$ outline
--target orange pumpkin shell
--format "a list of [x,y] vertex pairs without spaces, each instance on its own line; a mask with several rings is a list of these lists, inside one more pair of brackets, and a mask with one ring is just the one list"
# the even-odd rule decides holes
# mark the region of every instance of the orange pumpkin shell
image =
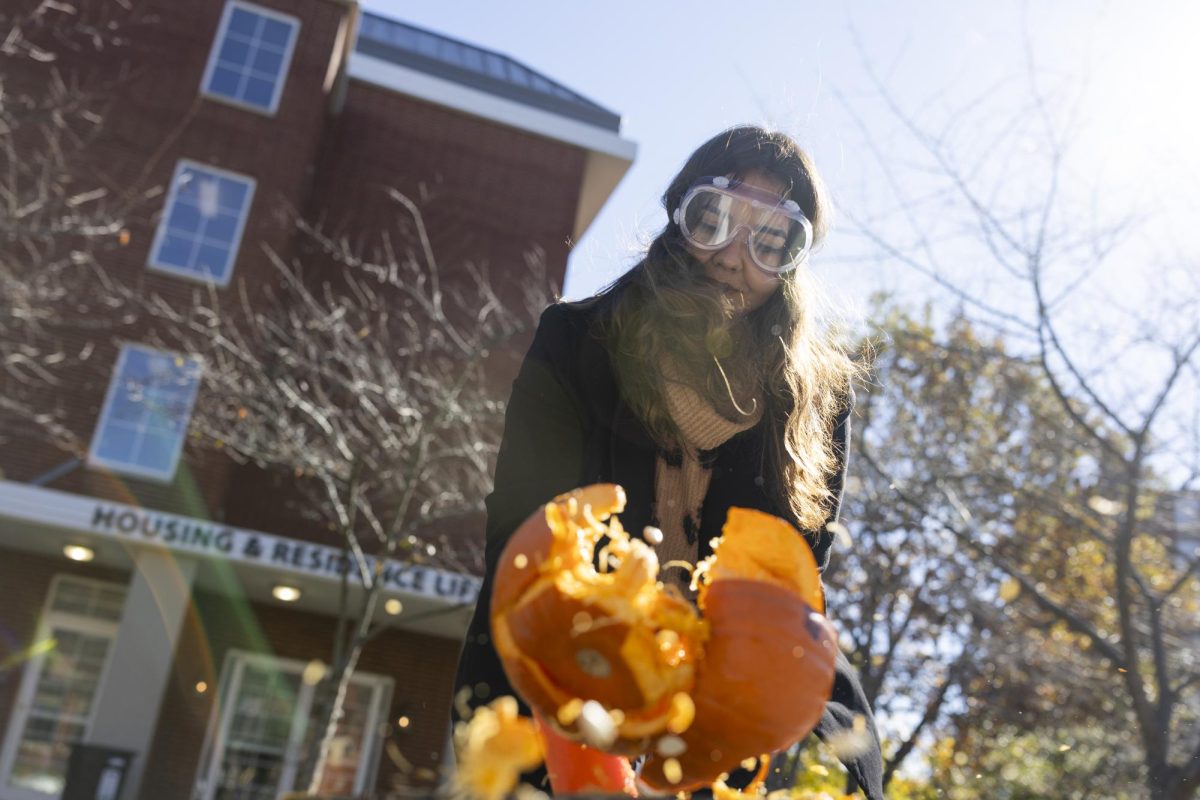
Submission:
[[[652,735],[664,730],[673,712],[673,696],[692,687],[695,661],[702,649],[708,626],[685,599],[665,592],[657,581],[657,558],[650,547],[624,533],[615,518],[603,524],[624,507],[624,493],[618,486],[598,485],[576,490],[553,500],[522,524],[508,543],[497,568],[492,608],[493,640],[511,684],[529,704],[568,737],[581,738],[578,707],[582,701],[597,700],[610,712],[615,738],[602,742],[606,751],[631,755],[642,752]],[[616,566],[599,572],[593,565],[593,554],[603,538]]]
[[729,579],[715,582],[707,590],[705,616],[710,624],[710,638],[692,692],[695,708],[694,722],[679,737],[687,748],[680,754],[670,751],[681,769],[682,778],[674,783],[662,772],[667,757],[651,752],[641,772],[641,780],[652,788],[670,792],[691,790],[714,782],[721,774],[733,770],[747,757],[782,750],[809,733],[819,720],[833,685],[836,638],[828,623],[803,600],[777,586],[757,581]]
[[[757,511],[732,508],[712,556],[697,566],[694,582],[700,611],[657,580],[658,561],[651,547],[625,534],[614,515],[624,508],[624,493],[618,486],[597,484],[560,496],[530,517],[512,536],[497,568],[491,608],[494,643],[513,687],[548,723],[567,737],[586,740],[607,752],[628,755],[648,753],[641,780],[655,789],[671,792],[705,786],[746,758],[785,748],[811,730],[819,719],[832,686],[836,637],[822,615],[824,599],[815,559],[801,537],[787,522]],[[580,718],[583,701],[596,701],[608,714],[609,736],[598,742]]]

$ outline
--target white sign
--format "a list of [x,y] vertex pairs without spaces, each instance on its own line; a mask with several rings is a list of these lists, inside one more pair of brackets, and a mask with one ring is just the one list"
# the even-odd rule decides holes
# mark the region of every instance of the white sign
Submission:
[[[53,525],[135,543],[158,544],[175,551],[245,563],[256,564],[337,580],[348,571],[352,581],[358,582],[358,572],[337,548],[177,515],[0,480],[0,514],[39,523]],[[382,569],[382,589],[419,595],[455,604],[475,602],[482,582],[474,576],[389,560]],[[373,569],[374,560],[367,557]]]

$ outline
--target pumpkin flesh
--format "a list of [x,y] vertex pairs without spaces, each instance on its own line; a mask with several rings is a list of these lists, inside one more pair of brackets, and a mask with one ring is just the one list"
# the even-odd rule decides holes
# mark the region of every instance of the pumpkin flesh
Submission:
[[[836,637],[822,615],[824,600],[815,559],[800,535],[788,523],[761,512],[732,508],[711,556],[696,567],[693,580],[698,608],[658,580],[659,561],[652,547],[624,532],[615,516],[625,505],[621,487],[597,484],[556,498],[521,526],[510,541],[497,568],[492,610],[493,638],[512,685],[555,731],[570,739],[582,739],[607,752],[625,755],[648,754],[640,779],[655,790],[673,792],[707,786],[748,757],[783,749],[809,732],[820,717],[832,686]],[[597,701],[608,713],[612,731],[598,740],[576,713],[581,701]]]

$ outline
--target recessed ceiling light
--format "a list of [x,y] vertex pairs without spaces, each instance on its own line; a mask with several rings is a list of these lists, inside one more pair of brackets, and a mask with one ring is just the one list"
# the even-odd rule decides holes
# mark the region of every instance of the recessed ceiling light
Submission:
[[88,547],[80,545],[69,544],[63,547],[63,552],[66,557],[74,561],[81,562],[88,562],[93,560],[95,556],[94,550]]
[[403,610],[402,602],[398,599],[393,598],[386,600],[384,607],[386,613],[393,616],[401,614]]
[[301,595],[301,590],[293,586],[280,584],[276,585],[272,588],[272,595],[277,599],[284,602],[293,602],[299,599]]

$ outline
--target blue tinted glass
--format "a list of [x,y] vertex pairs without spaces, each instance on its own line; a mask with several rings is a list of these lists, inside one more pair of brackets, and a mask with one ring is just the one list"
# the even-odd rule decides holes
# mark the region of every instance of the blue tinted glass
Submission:
[[185,167],[178,174],[175,180],[175,201],[198,202],[198,183],[201,176],[194,167]]
[[483,71],[483,62],[481,54],[477,51],[472,49],[467,49],[464,51],[462,63],[470,69],[477,71]]
[[407,50],[416,50],[416,34],[412,31],[399,25],[386,25],[386,28],[390,31],[388,35],[392,43]]
[[388,33],[388,27],[380,20],[368,14],[362,17],[360,23],[360,36],[373,39],[385,39]]
[[278,77],[281,70],[283,58],[281,53],[270,49],[260,48],[255,51],[254,57],[251,63],[251,68],[256,71],[264,74],[273,80]]
[[436,59],[438,55],[437,49],[438,45],[438,40],[430,35],[424,34],[418,34],[416,41],[416,50],[422,54]]
[[269,19],[264,19],[264,25],[261,34],[261,41],[273,46],[281,50],[285,49],[290,39],[293,28],[290,24],[279,20]]
[[274,82],[255,78],[248,78],[242,98],[247,103],[265,108],[271,107],[274,90]]
[[178,371],[174,364],[174,359],[166,355],[152,354],[148,356],[147,374],[145,378],[146,384],[145,401],[149,407],[157,408],[162,405],[161,395],[165,392],[170,393],[177,378]]
[[238,95],[238,90],[241,80],[240,73],[218,66],[212,73],[207,89],[209,93],[216,94],[236,99]]
[[100,436],[96,448],[96,455],[105,460],[129,463],[131,461],[134,442],[137,434],[135,430],[117,425],[108,425]]
[[487,73],[494,77],[502,79],[506,78],[503,61],[498,57],[492,54],[485,54],[486,64],[486,69]]
[[215,240],[227,244],[232,244],[236,234],[239,218],[236,214],[221,213],[207,221],[202,233],[203,237],[211,244]]
[[152,374],[152,364],[153,354],[138,349],[130,349],[126,351],[121,374],[123,379],[136,381],[140,385],[150,378]]
[[461,64],[462,60],[462,54],[461,56],[462,47],[456,43],[444,40],[439,43],[438,51],[438,55],[441,60],[454,64]]
[[525,70],[517,68],[511,68],[511,64],[510,66],[509,75],[511,83],[521,86],[530,86],[530,77]]
[[227,178],[221,178],[219,185],[219,203],[222,209],[232,212],[239,213],[244,209],[249,189],[248,182]]
[[[132,355],[128,363],[136,366],[144,376],[151,391],[158,391],[162,386],[171,386],[179,371],[175,358],[169,354],[150,351],[134,350],[132,354],[136,354],[136,361]],[[131,369],[126,369],[127,375]]]
[[144,427],[146,431],[154,435],[170,437],[181,429],[181,418],[186,410],[185,398],[175,396],[171,394],[160,394],[149,399],[147,406],[147,413]]
[[167,472],[170,468],[174,455],[182,440],[174,435],[148,432],[143,438],[137,456],[137,464],[145,468],[159,472]]
[[158,412],[151,427],[156,432],[172,436],[180,433],[186,428],[189,394],[183,386],[177,388],[175,394],[163,400],[159,405]]
[[195,272],[205,277],[212,277],[216,279],[224,279],[229,258],[229,251],[227,247],[212,245],[203,245],[198,250],[194,265]]
[[251,51],[249,44],[239,39],[227,37],[221,47],[218,56],[219,63],[227,66],[240,67],[248,63]]
[[145,406],[144,382],[139,378],[133,377],[127,377],[120,382],[115,392],[109,412],[109,420],[135,424],[143,417]]
[[196,362],[169,354],[154,353],[131,348],[124,351],[120,374],[114,378],[114,393],[105,417],[106,425],[97,438],[96,455],[106,461],[144,468],[155,472],[166,473],[180,448],[187,424],[187,414],[199,377],[199,366]]
[[178,357],[166,356],[165,367],[154,375],[154,388],[156,393],[165,397],[173,402],[186,397],[196,383],[198,376],[195,362]]
[[176,365],[174,359],[165,356],[155,358],[153,370],[147,378],[146,402],[148,407],[154,410],[167,406],[172,397],[178,392],[182,377],[180,368]]
[[239,8],[235,8],[232,13],[229,20],[228,30],[248,38],[253,37],[257,31],[260,15],[255,14],[247,10]]
[[170,231],[177,233],[192,233],[200,229],[203,219],[197,206],[190,202],[176,199],[167,218],[167,226]]
[[193,241],[189,238],[168,234],[163,237],[154,259],[155,263],[181,267],[186,267],[190,266]]
[[396,26],[390,26],[392,30],[391,39],[393,43],[405,49],[414,50],[418,49],[418,38],[415,32],[409,29]]
[[158,266],[172,266],[191,271],[202,277],[210,277],[222,282],[227,278],[233,261],[233,247],[251,199],[252,184],[246,180],[214,173],[199,167],[189,167],[181,172],[173,204],[169,207],[161,224],[163,229],[157,249],[153,252],[152,263]]

